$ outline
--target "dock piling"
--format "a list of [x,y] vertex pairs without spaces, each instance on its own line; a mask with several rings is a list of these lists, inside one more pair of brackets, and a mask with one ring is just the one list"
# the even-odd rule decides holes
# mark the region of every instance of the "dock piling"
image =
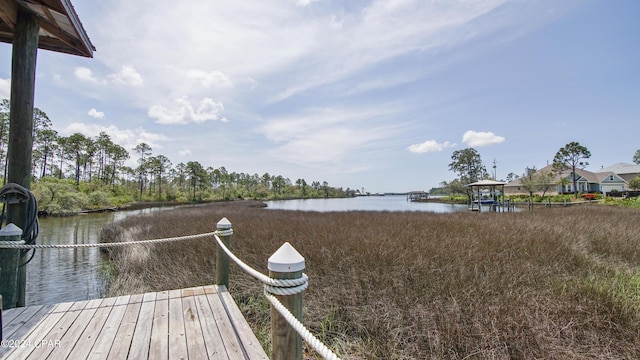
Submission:
[[[229,286],[229,256],[217,245],[216,258],[216,285],[224,285],[228,290]],[[231,222],[225,217],[217,223],[217,230],[219,233],[219,238],[229,250],[231,247],[231,235],[232,233]]]
[[[271,305],[270,313],[271,319],[272,355],[272,360],[302,360],[302,339],[295,330],[291,327],[283,316]],[[287,241],[269,258],[268,263],[269,277],[276,279],[298,279],[303,277],[303,271],[305,267],[305,260]],[[302,291],[292,295],[275,295],[278,300],[300,321],[302,321]]]
[[[18,288],[18,274],[21,255],[20,249],[11,249],[5,248],[0,250],[0,267],[2,270],[0,273],[0,294],[3,300],[3,309],[9,309],[17,307],[19,299]],[[12,223],[10,223],[0,230],[0,241],[12,241],[17,242],[21,240],[22,233],[22,229]]]

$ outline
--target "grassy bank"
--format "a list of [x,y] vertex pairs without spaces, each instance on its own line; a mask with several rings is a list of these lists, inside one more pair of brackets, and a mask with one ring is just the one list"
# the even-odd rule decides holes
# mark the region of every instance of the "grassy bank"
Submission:
[[[249,207],[249,202],[233,202],[149,214],[141,218],[129,218],[106,229],[103,234],[106,241],[167,237],[213,231],[219,218],[226,217],[233,223],[234,233],[232,246],[235,253],[252,267],[266,272],[266,259],[286,240],[305,256],[310,285],[305,294],[305,323],[344,358],[388,359],[443,358],[451,359],[564,358],[640,358],[640,212],[633,209],[593,206],[574,207],[515,213],[455,213],[451,214],[354,212],[346,213],[313,213],[274,211]],[[215,247],[211,239],[138,248],[113,253],[117,275],[110,290],[111,295],[184,287],[215,282]],[[258,334],[268,340],[268,311],[259,285],[232,265],[231,291]]]

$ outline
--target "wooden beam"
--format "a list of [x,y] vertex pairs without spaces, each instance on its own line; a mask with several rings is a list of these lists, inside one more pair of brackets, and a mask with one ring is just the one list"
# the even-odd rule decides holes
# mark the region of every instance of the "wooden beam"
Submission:
[[18,7],[16,3],[12,1],[8,0],[0,0],[0,18],[11,30],[12,32],[15,27],[16,20]]

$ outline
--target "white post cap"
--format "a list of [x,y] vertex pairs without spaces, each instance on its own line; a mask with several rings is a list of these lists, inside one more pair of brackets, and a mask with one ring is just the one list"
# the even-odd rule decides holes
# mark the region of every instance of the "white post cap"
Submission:
[[287,273],[301,271],[305,269],[305,259],[289,242],[285,242],[268,260],[268,270],[276,272]]
[[22,229],[12,223],[8,223],[4,228],[0,229],[0,237],[15,236],[22,235]]
[[220,229],[231,229],[231,222],[225,217],[223,217],[217,224],[217,228]]

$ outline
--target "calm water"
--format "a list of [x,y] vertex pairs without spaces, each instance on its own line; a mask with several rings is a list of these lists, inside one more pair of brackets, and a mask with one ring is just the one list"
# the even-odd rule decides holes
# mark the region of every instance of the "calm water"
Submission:
[[[27,266],[27,285],[25,297],[26,305],[38,305],[97,298],[104,296],[105,282],[102,270],[107,256],[97,248],[79,248],[77,249],[37,249],[34,258]],[[40,231],[37,241],[40,244],[73,244],[98,243],[101,230],[104,225],[132,215],[137,215],[171,208],[169,207],[127,211],[98,213],[67,217],[48,217],[39,219]]]
[[462,211],[467,211],[467,205],[457,205],[439,203],[421,202],[413,202],[407,201],[406,195],[392,195],[390,196],[376,196],[330,199],[313,199],[291,200],[282,200],[266,201],[268,209],[287,210],[312,211],[324,212],[337,211],[341,212],[361,210],[368,211],[418,211],[442,213],[448,213]]

